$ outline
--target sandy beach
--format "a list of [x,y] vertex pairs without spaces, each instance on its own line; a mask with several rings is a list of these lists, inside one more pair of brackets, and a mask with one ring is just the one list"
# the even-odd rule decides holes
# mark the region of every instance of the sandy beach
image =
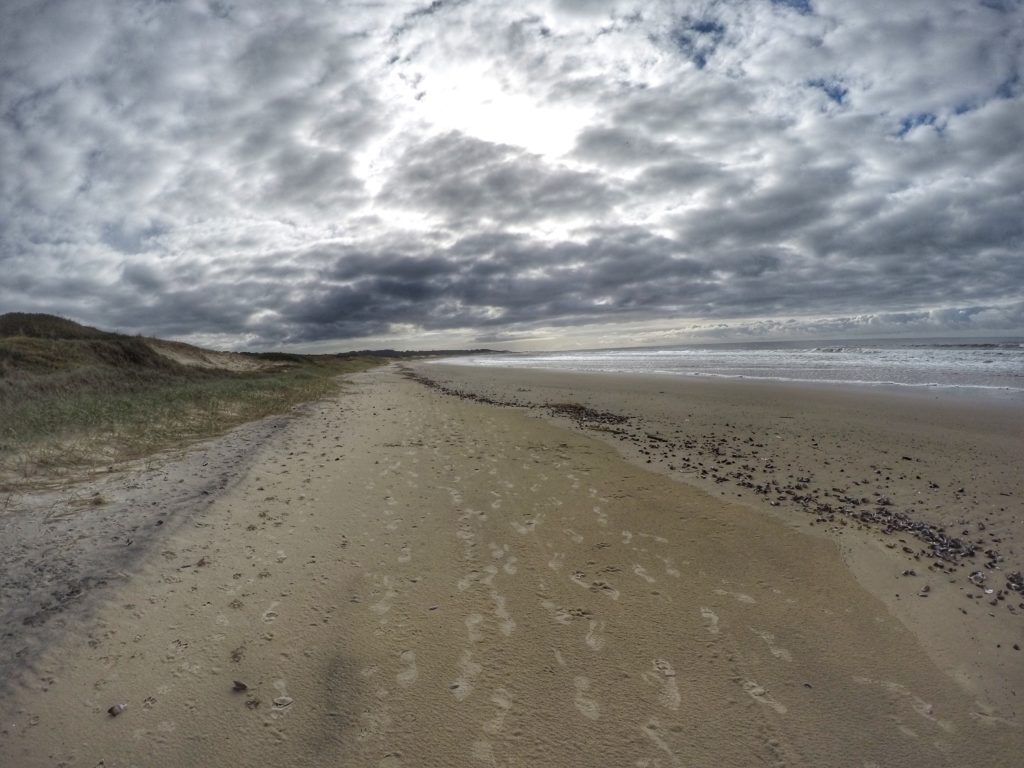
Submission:
[[353,376],[344,393],[193,449],[113,472],[74,489],[9,500],[0,517],[4,563],[0,764],[6,766],[759,766],[1014,766],[1024,751],[1024,597],[1006,582],[1023,564],[1020,447],[1024,416],[1018,404],[934,401],[824,390],[418,365],[406,372],[393,365]]

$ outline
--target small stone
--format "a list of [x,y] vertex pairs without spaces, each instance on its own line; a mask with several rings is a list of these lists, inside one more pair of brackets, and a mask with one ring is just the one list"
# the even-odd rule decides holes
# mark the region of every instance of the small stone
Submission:
[[117,703],[108,708],[107,712],[111,717],[115,717],[121,714],[126,710],[128,705],[125,703]]
[[237,680],[233,680],[233,691],[238,692],[243,692],[248,690],[248,685],[244,682]]

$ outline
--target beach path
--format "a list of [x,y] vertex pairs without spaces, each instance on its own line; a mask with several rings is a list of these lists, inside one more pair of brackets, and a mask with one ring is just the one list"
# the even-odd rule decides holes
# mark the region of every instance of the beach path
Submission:
[[[876,766],[1013,765],[1024,749],[1020,724],[987,714],[923,653],[911,633],[849,574],[835,545],[626,462],[604,443],[518,412],[443,396],[384,368],[353,376],[346,393],[308,408],[260,449],[260,456],[230,490],[161,540],[124,583],[111,587],[79,626],[52,641],[2,702],[0,764],[13,766],[250,765],[295,766]],[[106,709],[120,702],[128,707],[115,718]]]

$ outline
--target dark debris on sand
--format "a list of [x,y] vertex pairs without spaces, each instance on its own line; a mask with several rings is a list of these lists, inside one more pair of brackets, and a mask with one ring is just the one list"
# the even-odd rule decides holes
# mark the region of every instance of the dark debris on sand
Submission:
[[[877,491],[866,497],[862,482],[856,490],[815,487],[812,477],[790,475],[783,479],[779,468],[763,455],[768,447],[751,437],[743,439],[733,436],[723,437],[713,434],[672,438],[642,430],[630,417],[596,410],[578,403],[534,403],[517,400],[504,400],[447,386],[406,367],[400,372],[407,378],[446,395],[490,405],[547,410],[550,414],[570,418],[578,427],[602,431],[632,444],[649,463],[662,462],[669,470],[722,484],[732,484],[764,498],[771,506],[796,508],[814,516],[813,524],[853,525],[891,536],[904,543],[902,550],[910,559],[931,561],[928,568],[951,574],[970,568],[969,582],[980,589],[979,597],[993,606],[1004,604],[1011,613],[1024,616],[1024,576],[1018,571],[1003,574],[1004,556],[979,534],[985,531],[984,523],[978,523],[976,539],[965,526],[957,536],[942,526],[921,520],[899,509],[894,499]],[[918,547],[906,546],[905,535],[919,541]]]

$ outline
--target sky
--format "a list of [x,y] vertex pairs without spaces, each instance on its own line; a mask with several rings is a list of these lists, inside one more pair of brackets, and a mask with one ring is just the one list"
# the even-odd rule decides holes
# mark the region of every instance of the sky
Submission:
[[706,0],[702,2],[621,2],[613,0],[363,2],[334,0],[5,0],[0,6],[0,310],[55,313],[95,326],[233,349],[290,349],[327,352],[369,347],[546,349],[684,343],[691,341],[902,335],[1024,335],[1024,0]]

